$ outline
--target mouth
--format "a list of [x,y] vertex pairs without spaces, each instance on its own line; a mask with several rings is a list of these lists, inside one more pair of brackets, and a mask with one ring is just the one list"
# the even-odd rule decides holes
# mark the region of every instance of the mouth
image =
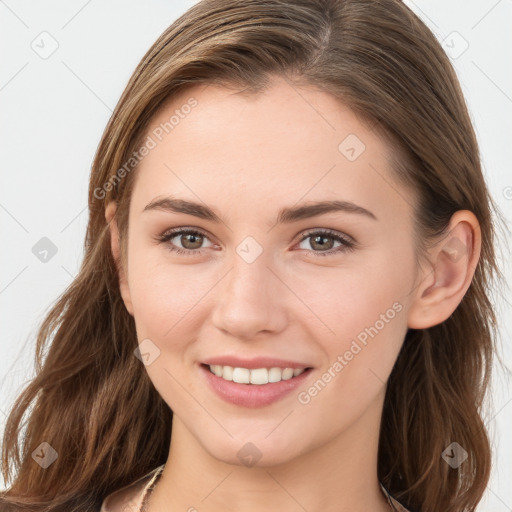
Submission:
[[236,367],[225,365],[209,365],[202,362],[202,366],[216,376],[221,378],[226,381],[233,382],[240,384],[255,385],[259,386],[271,383],[276,383],[289,380],[297,377],[303,373],[313,369],[310,367],[295,368],[285,367],[270,367],[254,368]]
[[300,386],[304,386],[312,371],[312,367],[302,367],[292,368],[288,366],[282,367],[275,366],[256,368],[235,367],[224,365],[214,365],[199,363],[200,375],[204,378],[207,388],[224,401],[234,405],[249,408],[262,408],[280,400],[296,391]]

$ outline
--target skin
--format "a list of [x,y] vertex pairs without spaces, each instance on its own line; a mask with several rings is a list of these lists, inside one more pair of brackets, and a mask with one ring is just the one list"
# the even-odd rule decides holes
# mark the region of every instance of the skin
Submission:
[[[174,413],[172,440],[166,467],[149,503],[149,510],[252,511],[268,510],[321,512],[390,511],[377,479],[377,455],[380,421],[387,382],[408,328],[423,329],[440,323],[451,315],[469,287],[480,252],[480,229],[475,215],[461,210],[452,217],[449,238],[438,242],[429,253],[431,264],[420,268],[415,264],[412,232],[414,194],[393,180],[388,162],[390,148],[349,110],[328,94],[312,89],[294,87],[279,78],[260,96],[245,96],[217,86],[195,86],[166,104],[151,123],[148,134],[192,96],[199,102],[140,163],[130,206],[127,267],[119,269],[120,288],[127,310],[134,316],[139,342],[149,337],[161,353],[146,369],[155,387]],[[306,404],[299,403],[297,391],[268,406],[252,409],[223,402],[200,378],[198,364],[208,357],[231,354],[249,358],[264,354],[304,362],[315,368],[299,391],[307,391],[350,346],[352,341],[398,301],[402,308],[326,386]],[[289,224],[275,225],[278,210],[285,206],[330,199],[347,199],[371,211],[378,219],[336,211]],[[152,200],[170,195],[203,203],[214,209],[225,222],[219,224],[187,214],[143,209]],[[333,252],[340,244],[325,234],[331,255],[322,257],[314,235],[301,242],[301,235],[311,229],[331,229],[358,242],[354,251]],[[178,226],[196,228],[207,234],[201,243],[179,235],[164,244],[155,238]],[[367,147],[355,161],[349,161],[337,147],[350,134],[355,134]],[[235,250],[248,235],[258,241],[263,251],[250,265]],[[115,203],[107,205],[106,220],[110,223],[113,256],[119,260],[119,235],[115,218]],[[236,455],[247,442],[253,443],[262,455],[255,465],[247,468]],[[171,243],[185,250],[203,249],[196,257],[168,251]],[[448,247],[465,247],[462,257],[450,258]]]

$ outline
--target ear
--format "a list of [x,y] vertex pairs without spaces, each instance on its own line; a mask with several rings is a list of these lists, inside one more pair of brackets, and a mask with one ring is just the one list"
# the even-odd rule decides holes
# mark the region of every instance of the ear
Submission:
[[120,241],[117,221],[115,216],[117,205],[114,200],[108,203],[105,212],[105,217],[109,226],[111,243],[111,249],[114,260],[115,260],[118,273],[120,292],[125,305],[129,313],[133,316],[133,308],[127,279],[125,269],[124,269],[120,255]]
[[434,326],[449,318],[462,300],[471,283],[480,256],[481,244],[481,232],[479,223],[475,215],[470,210],[460,210],[453,215],[448,226],[448,234],[430,250],[430,260],[433,266],[421,271],[421,281],[414,291],[414,298],[408,313],[408,328],[422,329]]

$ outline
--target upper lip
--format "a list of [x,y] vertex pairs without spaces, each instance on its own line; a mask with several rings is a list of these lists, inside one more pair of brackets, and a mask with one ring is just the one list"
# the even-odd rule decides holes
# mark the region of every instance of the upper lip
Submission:
[[203,361],[203,364],[210,365],[215,365],[237,367],[251,369],[266,368],[270,368],[274,367],[299,369],[312,367],[310,365],[298,362],[291,361],[273,357],[265,357],[263,356],[250,359],[244,359],[234,356],[226,356],[213,357]]

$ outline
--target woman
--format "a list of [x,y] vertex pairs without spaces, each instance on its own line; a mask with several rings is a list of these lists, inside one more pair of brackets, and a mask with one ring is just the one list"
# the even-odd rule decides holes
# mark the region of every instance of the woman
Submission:
[[[100,142],[91,173],[86,254],[79,275],[45,320],[38,338],[38,358],[48,349],[37,375],[19,398],[8,419],[3,444],[4,478],[10,480],[9,461],[17,470],[11,486],[1,497],[2,510],[86,511],[193,510],[456,511],[474,511],[490,478],[491,450],[481,410],[491,372],[496,322],[488,291],[498,272],[494,249],[493,203],[482,175],[476,139],[456,75],[433,33],[398,0],[249,0],[216,0],[199,2],[169,27],[148,51],[130,79]],[[26,431],[26,451],[18,446],[22,415],[35,400]]]

